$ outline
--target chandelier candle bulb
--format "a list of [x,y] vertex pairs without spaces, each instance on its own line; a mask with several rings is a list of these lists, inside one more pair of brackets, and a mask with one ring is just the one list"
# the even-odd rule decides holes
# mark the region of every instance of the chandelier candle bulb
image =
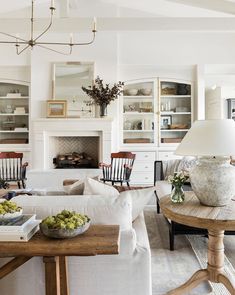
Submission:
[[93,19],[93,31],[96,31],[97,29],[97,20],[95,16]]
[[51,7],[54,8],[55,8],[55,1],[53,0],[51,0]]

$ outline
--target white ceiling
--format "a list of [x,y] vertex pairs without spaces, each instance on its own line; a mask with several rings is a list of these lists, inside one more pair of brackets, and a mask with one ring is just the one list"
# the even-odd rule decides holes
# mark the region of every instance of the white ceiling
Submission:
[[[70,13],[71,16],[80,16],[87,17],[95,15],[102,17],[111,16],[116,17],[120,16],[125,17],[203,17],[220,17],[233,16],[235,13],[235,0],[144,0],[146,1],[140,0],[56,0],[56,5],[59,11],[60,1],[69,1]],[[25,17],[29,15],[31,4],[31,0],[0,0],[0,16],[5,18],[16,17]],[[48,13],[48,8],[50,4],[50,0],[35,0],[37,16],[45,17]]]

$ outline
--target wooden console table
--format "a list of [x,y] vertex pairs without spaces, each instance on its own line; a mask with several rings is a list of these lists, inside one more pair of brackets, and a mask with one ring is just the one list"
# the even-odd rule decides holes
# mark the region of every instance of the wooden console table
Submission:
[[0,242],[0,257],[16,257],[0,268],[0,279],[4,277],[35,256],[42,256],[45,264],[45,272],[46,294],[49,295],[69,295],[66,256],[88,256],[108,254],[119,254],[119,226],[112,225],[93,225],[83,234],[71,239],[58,240],[56,239],[50,239],[46,237],[39,232],[35,234],[31,240],[27,242]]
[[201,205],[193,192],[186,192],[185,202],[181,204],[176,204],[172,203],[170,197],[168,196],[161,198],[160,203],[161,210],[166,217],[174,221],[184,225],[207,229],[209,238],[208,245],[208,263],[207,268],[197,271],[186,283],[175,289],[167,293],[169,295],[180,295],[190,291],[203,281],[209,281],[217,283],[222,283],[232,295],[235,295],[235,278],[227,276],[224,271],[224,246],[223,239],[225,230],[235,230],[235,202],[231,200],[227,206],[223,207],[210,207]]

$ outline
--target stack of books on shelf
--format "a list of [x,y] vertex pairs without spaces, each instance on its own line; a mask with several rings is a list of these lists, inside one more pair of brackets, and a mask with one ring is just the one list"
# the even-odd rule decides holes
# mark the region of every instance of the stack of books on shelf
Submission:
[[0,221],[0,241],[6,241],[10,242],[14,241],[19,242],[25,242],[29,241],[32,236],[38,231],[39,227],[40,220],[36,220],[36,215],[34,214],[23,214],[19,219],[11,221]]

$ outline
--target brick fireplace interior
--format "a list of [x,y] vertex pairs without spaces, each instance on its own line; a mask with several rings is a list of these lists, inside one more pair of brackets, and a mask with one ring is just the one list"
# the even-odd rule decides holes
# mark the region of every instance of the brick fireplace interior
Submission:
[[50,139],[50,161],[53,162],[48,165],[53,168],[97,168],[100,160],[100,136],[51,136]]

